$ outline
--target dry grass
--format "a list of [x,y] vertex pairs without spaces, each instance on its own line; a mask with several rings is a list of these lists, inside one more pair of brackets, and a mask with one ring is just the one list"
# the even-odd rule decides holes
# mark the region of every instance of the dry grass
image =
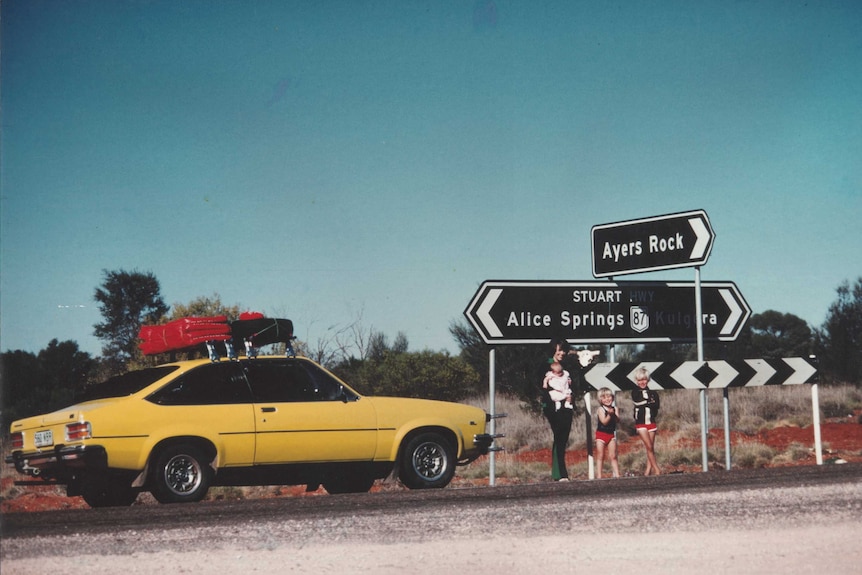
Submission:
[[[787,425],[803,427],[811,425],[813,419],[811,385],[729,389],[728,408],[731,431],[752,435],[762,430]],[[496,420],[497,432],[506,435],[496,443],[504,450],[496,456],[495,473],[497,477],[516,478],[524,482],[539,480],[549,475],[548,462],[524,463],[511,455],[521,452],[550,448],[552,435],[543,416],[529,411],[525,404],[511,397],[497,396],[496,413],[506,413],[507,417]],[[657,454],[660,466],[673,468],[702,466],[700,407],[700,393],[689,390],[661,391],[661,414],[662,439]],[[734,467],[744,468],[791,463],[807,457],[810,450],[806,447],[794,443],[781,453],[761,443],[751,442],[735,446],[731,454]],[[845,416],[862,407],[862,389],[850,385],[818,387],[821,418]],[[617,436],[621,445],[636,434],[632,420],[632,404],[628,393],[617,393],[617,402],[622,419]],[[708,428],[724,428],[724,393],[720,390],[707,390]],[[569,445],[570,450],[586,450],[586,417],[581,413],[574,420]],[[620,456],[621,471],[644,469],[646,461],[642,449],[634,449]],[[469,478],[486,477],[489,473],[487,457],[461,471],[461,475]],[[720,464],[725,463],[723,450],[708,449],[708,461]],[[472,405],[488,409],[489,403],[487,395],[467,401]],[[575,464],[569,471],[574,475],[587,474],[586,464]],[[594,412],[597,406],[594,392],[591,397]]]

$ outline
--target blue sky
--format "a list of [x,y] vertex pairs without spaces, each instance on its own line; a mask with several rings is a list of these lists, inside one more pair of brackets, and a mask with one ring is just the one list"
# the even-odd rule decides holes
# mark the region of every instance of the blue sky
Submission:
[[[2,2],[2,153],[0,163],[0,348],[39,351],[53,338],[76,340],[84,351],[101,354],[92,326],[101,320],[93,295],[105,269],[153,272],[168,305],[218,293],[224,303],[295,319],[299,338],[313,341],[357,319],[391,337],[404,331],[412,348],[458,351],[449,333],[483,280],[592,280],[590,232],[593,225],[699,209],[706,210],[717,238],[701,279],[736,282],[755,314],[774,308],[821,326],[839,283],[862,276],[862,2],[848,1],[513,2],[508,1],[376,2],[6,0]],[[692,268],[616,278],[634,280],[694,280]]]

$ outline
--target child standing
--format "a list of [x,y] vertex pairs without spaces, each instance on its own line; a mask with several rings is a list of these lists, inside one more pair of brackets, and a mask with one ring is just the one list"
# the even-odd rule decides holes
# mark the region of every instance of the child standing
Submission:
[[660,475],[655,453],[655,441],[657,430],[657,418],[660,406],[659,395],[653,390],[648,389],[650,378],[650,373],[645,367],[640,367],[635,372],[635,381],[637,388],[632,391],[632,399],[634,406],[634,416],[636,430],[645,447],[647,462],[644,475]]
[[596,474],[598,479],[602,478],[603,466],[606,451],[610,461],[613,477],[619,477],[619,467],[617,455],[617,445],[615,437],[616,426],[619,419],[614,406],[614,394],[607,386],[598,390],[597,396],[600,405],[597,414],[598,423],[596,429]]

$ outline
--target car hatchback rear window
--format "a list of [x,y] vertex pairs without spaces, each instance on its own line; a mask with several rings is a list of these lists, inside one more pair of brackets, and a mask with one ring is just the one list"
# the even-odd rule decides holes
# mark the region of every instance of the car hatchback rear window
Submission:
[[132,395],[176,370],[179,366],[162,366],[133,371],[109,379],[86,389],[79,401],[88,401]]

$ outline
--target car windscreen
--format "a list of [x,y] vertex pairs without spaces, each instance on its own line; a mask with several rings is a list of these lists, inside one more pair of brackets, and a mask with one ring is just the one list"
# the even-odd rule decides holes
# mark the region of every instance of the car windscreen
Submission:
[[101,383],[86,388],[79,400],[81,402],[132,395],[176,370],[179,366],[162,366],[132,371],[109,379]]

